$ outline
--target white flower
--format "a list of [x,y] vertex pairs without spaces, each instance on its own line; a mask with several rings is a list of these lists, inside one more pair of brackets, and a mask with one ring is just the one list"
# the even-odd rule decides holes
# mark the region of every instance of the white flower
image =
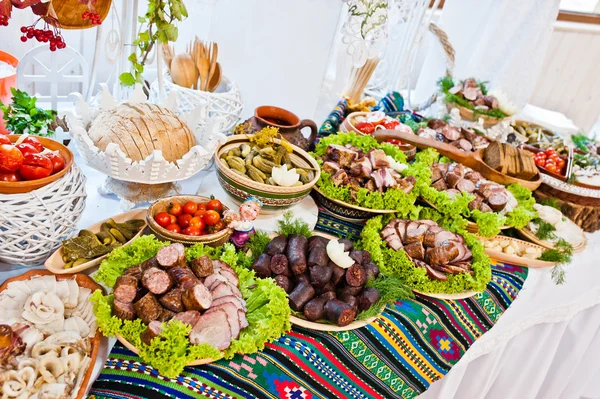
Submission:
[[25,302],[22,317],[26,320],[32,323],[43,332],[52,333],[63,330],[64,322],[64,305],[61,299],[53,292],[36,292],[27,298]]

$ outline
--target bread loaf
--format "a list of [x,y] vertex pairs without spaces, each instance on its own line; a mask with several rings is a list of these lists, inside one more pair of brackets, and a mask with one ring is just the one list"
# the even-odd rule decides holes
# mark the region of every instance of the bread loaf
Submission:
[[109,143],[116,143],[124,153],[134,161],[141,161],[148,157],[155,150],[161,150],[164,158],[169,162],[173,162],[182,158],[196,143],[193,133],[187,125],[171,111],[155,104],[147,103],[132,104],[124,103],[111,110],[102,111],[92,123],[88,133],[93,142],[100,150],[105,151]]

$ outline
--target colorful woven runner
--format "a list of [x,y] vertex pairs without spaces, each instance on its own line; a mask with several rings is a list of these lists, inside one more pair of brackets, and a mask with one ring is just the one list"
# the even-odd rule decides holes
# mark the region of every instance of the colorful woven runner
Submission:
[[[485,292],[464,300],[448,301],[419,296],[414,300],[406,300],[387,307],[379,319],[365,327],[353,331],[328,333],[309,330],[294,326],[292,331],[271,344],[263,351],[252,355],[238,356],[231,360],[221,360],[209,365],[188,368],[175,379],[166,378],[118,343],[111,352],[102,373],[91,389],[89,398],[106,399],[129,398],[262,398],[304,399],[317,398],[413,398],[427,389],[431,383],[442,378],[477,339],[492,328],[502,314],[516,298],[527,276],[527,268],[497,264],[492,266],[492,279]],[[361,227],[326,216],[321,213],[317,229],[336,235],[343,236],[359,234]]]

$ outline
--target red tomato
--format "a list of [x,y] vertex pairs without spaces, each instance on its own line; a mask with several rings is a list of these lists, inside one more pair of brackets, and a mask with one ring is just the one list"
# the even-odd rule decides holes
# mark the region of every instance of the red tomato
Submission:
[[384,128],[390,130],[394,130],[396,126],[400,125],[400,123],[398,120],[394,119],[387,119],[383,124]]
[[190,220],[192,219],[192,215],[186,213],[181,215],[177,218],[178,222],[178,223],[182,229],[189,227]]
[[52,161],[47,157],[43,155],[39,154],[33,154],[29,153],[24,155],[24,159],[23,163],[19,169],[19,173],[24,180],[34,180],[43,178],[51,175],[53,168]]
[[171,219],[168,213],[164,212],[159,212],[161,213],[156,214],[154,218],[157,223],[158,224],[162,227],[166,227],[170,225],[171,223]]
[[38,152],[42,152],[44,150],[44,146],[43,145],[37,137],[32,136],[28,136],[28,137],[24,139],[22,143],[30,144],[31,145],[35,147],[38,151]]
[[223,210],[223,206],[221,202],[221,201],[218,200],[213,198],[206,204],[206,210],[213,210],[219,213],[220,214]]
[[366,134],[371,134],[375,131],[375,127],[372,123],[368,122],[358,122],[355,126],[361,133]]
[[189,223],[189,227],[196,227],[201,231],[204,229],[205,225],[205,224],[202,218],[200,217],[195,216],[194,218],[193,216]]
[[183,212],[183,206],[179,203],[173,203],[170,205],[169,212],[170,214],[176,216],[176,217],[180,216]]
[[16,172],[14,173],[0,173],[0,181],[7,182],[17,182],[22,180],[18,173]]
[[401,144],[401,141],[397,139],[390,139],[386,140],[386,143],[388,143],[396,145]]
[[32,145],[27,143],[22,143],[20,144],[15,146],[16,148],[20,150],[23,155],[29,154],[31,153],[36,154],[40,152]]
[[206,210],[204,209],[198,209],[194,214],[193,216],[196,217],[204,218],[203,217],[206,212]]
[[217,232],[223,230],[226,226],[222,219],[213,226],[214,232]]
[[183,207],[183,212],[186,214],[192,215],[196,212],[197,208],[197,204],[193,202],[187,202]]
[[206,205],[208,204],[204,203],[198,203],[197,206],[197,210],[207,210]]
[[0,173],[5,173],[16,172],[21,166],[23,164],[24,158],[23,154],[15,147],[9,144],[0,144]]
[[380,124],[386,120],[386,116],[384,112],[380,111],[376,111],[368,114],[367,115],[367,122],[369,122],[375,125],[379,125]]
[[566,161],[564,159],[560,158],[558,161],[557,165],[561,168],[562,168],[566,165]]
[[208,226],[212,226],[219,222],[220,218],[221,220],[219,213],[213,210],[208,210],[204,216],[203,218],[206,225]]
[[168,230],[174,233],[181,233],[182,231],[179,225],[175,223],[172,223],[165,227]]
[[49,157],[52,162],[53,168],[52,174],[58,173],[59,172],[65,168],[65,160],[63,156],[57,152],[50,152],[44,155],[48,157]]
[[170,224],[177,224],[178,222],[178,218],[176,216],[169,214],[171,222]]
[[188,227],[183,230],[183,234],[191,236],[199,236],[201,235],[201,231],[196,227]]
[[11,142],[6,135],[0,134],[0,144],[11,144]]

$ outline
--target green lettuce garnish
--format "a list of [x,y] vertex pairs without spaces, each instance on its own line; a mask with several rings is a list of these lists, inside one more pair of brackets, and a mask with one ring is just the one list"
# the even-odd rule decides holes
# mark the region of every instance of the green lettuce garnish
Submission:
[[[104,296],[98,289],[91,297],[98,325],[103,334],[107,336],[120,335],[138,348],[140,357],[158,370],[161,374],[171,377],[178,375],[188,363],[200,359],[232,358],[236,353],[243,354],[253,353],[264,348],[265,343],[273,341],[292,328],[289,320],[290,310],[285,291],[276,285],[273,279],[256,279],[253,271],[238,264],[238,255],[233,245],[228,243],[221,247],[213,248],[199,243],[186,249],[186,259],[191,260],[206,254],[213,259],[219,259],[228,264],[238,273],[242,295],[246,303],[249,326],[242,330],[238,339],[232,341],[231,346],[222,352],[208,344],[192,345],[187,338],[191,327],[176,321],[163,323],[164,330],[160,339],[154,339],[149,347],[140,341],[140,335],[146,327],[139,318],[133,321],[123,321],[112,315],[112,303],[114,299],[112,294]],[[103,275],[111,277],[112,285],[118,276],[125,268],[141,262],[155,255],[159,248],[170,243],[159,242],[152,236],[144,236],[135,240],[130,247],[135,250],[123,253],[105,265]]]
[[[364,249],[370,252],[373,260],[385,275],[397,278],[406,285],[418,291],[428,293],[459,293],[472,290],[482,292],[491,278],[490,258],[484,253],[484,247],[477,237],[463,230],[453,231],[462,235],[473,256],[472,263],[473,275],[468,273],[454,274],[448,274],[448,281],[433,280],[428,277],[425,268],[415,267],[404,251],[394,251],[380,238],[380,232],[393,216],[378,216],[369,220],[362,231],[361,238]],[[441,227],[448,228],[442,224]]]
[[114,286],[116,280],[126,268],[139,264],[155,256],[159,249],[169,244],[157,240],[153,234],[140,237],[133,241],[130,245],[117,248],[111,252],[107,258],[103,260],[98,270],[94,276],[95,280],[103,283],[109,287]]

